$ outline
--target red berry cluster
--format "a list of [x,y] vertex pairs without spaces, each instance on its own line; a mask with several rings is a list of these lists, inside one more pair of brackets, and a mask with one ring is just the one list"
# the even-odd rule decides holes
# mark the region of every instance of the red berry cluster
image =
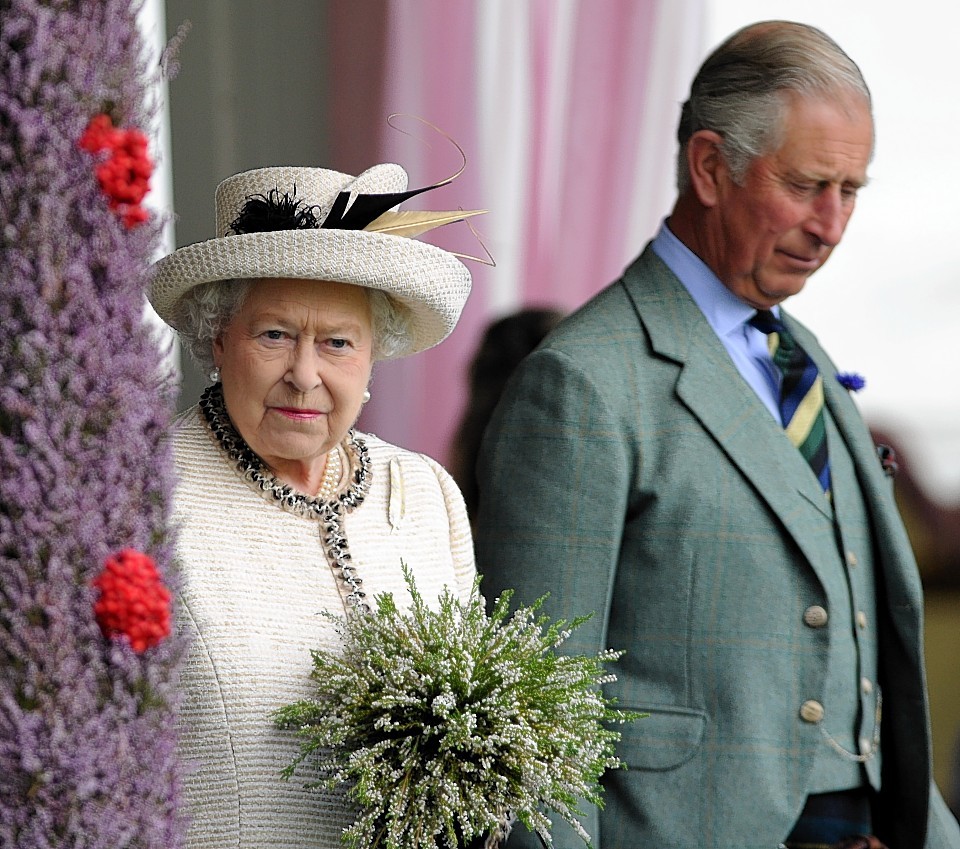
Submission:
[[131,229],[148,220],[148,212],[140,205],[149,188],[149,179],[153,170],[153,164],[148,153],[148,140],[144,133],[137,129],[121,129],[115,128],[109,115],[100,113],[91,120],[78,143],[81,148],[92,153],[109,151],[110,156],[98,165],[95,172],[102,190],[109,199],[110,208],[117,212],[126,227]]
[[111,638],[123,635],[127,637],[133,650],[139,654],[162,641],[170,632],[170,592],[164,585],[153,561],[149,556],[133,549],[125,549],[107,559],[103,572],[92,582],[102,593],[94,606],[94,612],[104,636]]

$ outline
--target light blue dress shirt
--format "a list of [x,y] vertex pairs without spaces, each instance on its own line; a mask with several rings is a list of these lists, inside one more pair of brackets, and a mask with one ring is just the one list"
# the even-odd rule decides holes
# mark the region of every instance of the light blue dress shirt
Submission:
[[[772,363],[767,344],[767,336],[747,323],[758,311],[733,294],[707,266],[704,262],[675,236],[664,221],[652,244],[653,250],[675,275],[687,290],[728,352],[736,368],[777,421],[781,422],[778,399],[781,374]],[[779,316],[779,309],[774,306],[772,312]]]

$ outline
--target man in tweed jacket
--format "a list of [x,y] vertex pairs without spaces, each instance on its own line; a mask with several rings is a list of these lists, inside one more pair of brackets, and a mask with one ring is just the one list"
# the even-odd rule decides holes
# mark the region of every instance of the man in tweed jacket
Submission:
[[[869,433],[829,359],[809,332],[778,309],[827,258],[842,236],[874,147],[870,95],[856,65],[824,34],[808,26],[779,22],[754,25],[733,35],[701,67],[681,116],[678,202],[655,240],[617,281],[563,323],[519,368],[488,430],[479,464],[481,499],[476,543],[487,598],[513,587],[519,604],[551,593],[546,609],[553,616],[596,615],[571,638],[571,650],[627,649],[610,690],[622,707],[650,714],[624,730],[618,753],[629,769],[607,775],[604,811],[588,810],[584,822],[598,849],[756,849],[831,845],[851,833],[871,832],[892,849],[960,849],[960,832],[931,780],[929,729],[921,644],[921,591],[911,550]],[[758,310],[773,310],[822,375],[831,480],[827,493],[782,428],[778,378],[762,333],[748,324]],[[557,827],[556,846],[573,848],[579,840]],[[508,845],[536,845],[520,828]]]

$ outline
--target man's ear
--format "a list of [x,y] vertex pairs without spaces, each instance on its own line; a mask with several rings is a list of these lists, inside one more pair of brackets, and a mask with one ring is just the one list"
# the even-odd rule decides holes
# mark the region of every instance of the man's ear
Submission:
[[690,184],[701,204],[706,207],[712,207],[717,203],[720,178],[728,170],[720,148],[723,139],[721,135],[712,130],[699,130],[692,135],[687,144],[686,154],[690,177]]

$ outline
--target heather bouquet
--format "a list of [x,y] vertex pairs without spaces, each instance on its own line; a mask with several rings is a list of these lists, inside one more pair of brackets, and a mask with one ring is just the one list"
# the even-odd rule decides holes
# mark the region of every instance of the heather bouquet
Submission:
[[372,612],[333,618],[342,636],[342,652],[314,651],[315,698],[290,705],[277,712],[280,725],[297,730],[303,739],[299,758],[285,771],[288,779],[304,760],[319,770],[313,786],[334,789],[344,784],[358,814],[343,836],[345,844],[360,849],[421,849],[470,844],[478,838],[492,847],[507,835],[513,817],[551,846],[549,809],[571,824],[589,845],[589,837],[577,821],[579,800],[601,804],[599,778],[606,769],[622,767],[613,750],[621,735],[608,725],[636,718],[615,708],[600,687],[614,679],[604,668],[621,653],[608,650],[592,657],[563,655],[557,649],[584,620],[547,622],[535,605],[508,613],[510,594],[499,597],[489,617],[477,585],[465,603],[445,590],[434,610],[421,598],[409,569],[404,569],[413,604],[401,611],[390,593],[377,596]]
[[173,389],[159,344],[144,320],[144,288],[160,231],[143,204],[153,168],[146,133],[150,120],[146,58],[136,22],[136,3],[129,0],[0,0],[0,457],[0,846],[21,849],[175,849],[183,844],[176,738],[177,670],[183,647],[171,632],[172,542],[166,530],[173,477],[167,437]]

